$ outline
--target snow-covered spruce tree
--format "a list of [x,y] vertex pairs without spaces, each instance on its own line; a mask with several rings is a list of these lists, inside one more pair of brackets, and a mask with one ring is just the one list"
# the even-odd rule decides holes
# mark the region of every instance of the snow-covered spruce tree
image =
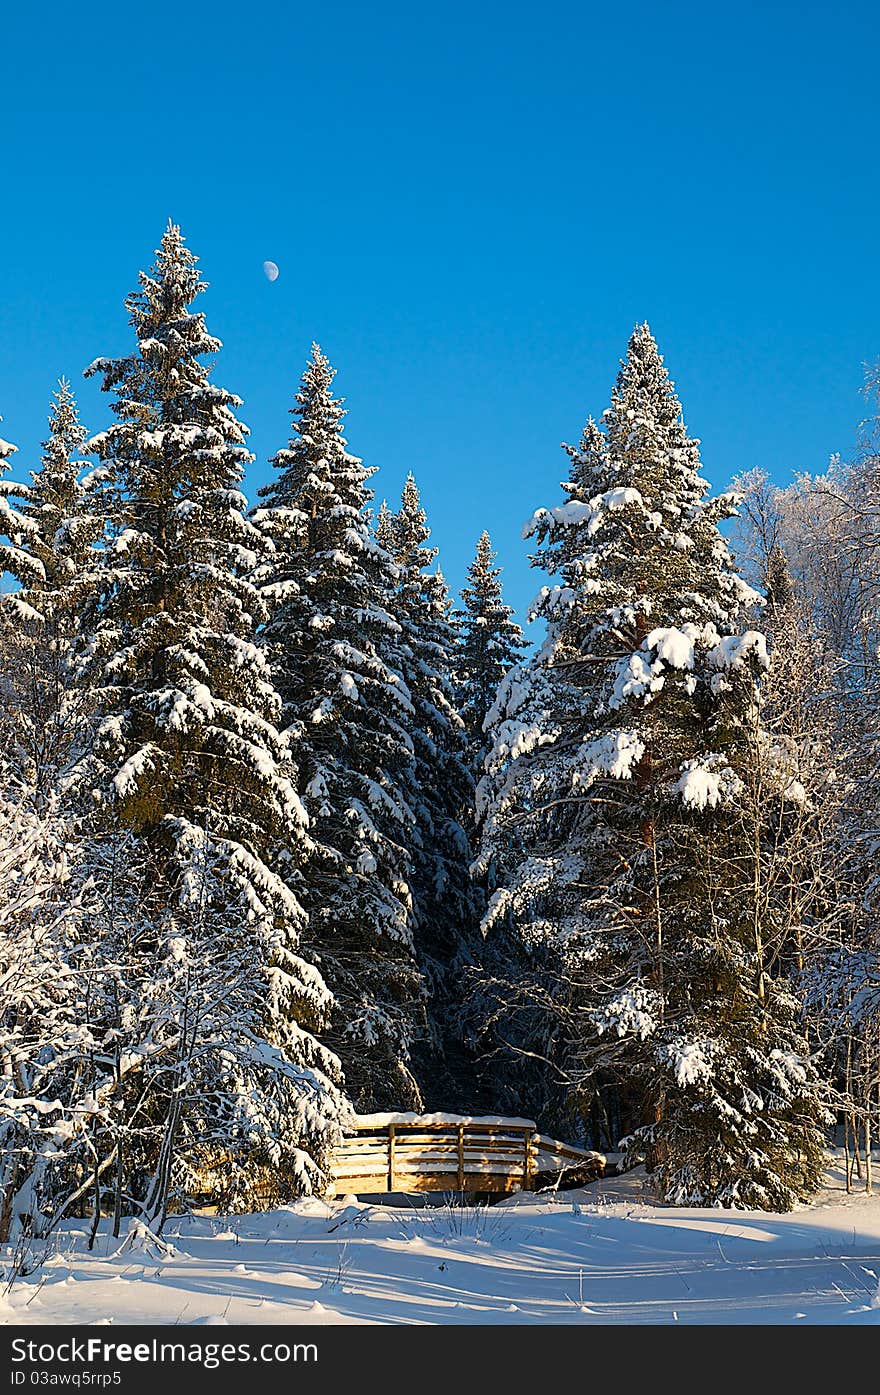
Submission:
[[430,1035],[418,1057],[428,1105],[438,1108],[471,1107],[473,1062],[463,1056],[458,1012],[462,974],[472,958],[477,918],[469,869],[471,858],[466,828],[472,821],[474,786],[468,766],[464,724],[456,708],[455,674],[456,636],[447,586],[440,570],[432,570],[438,550],[429,545],[430,530],[412,472],[404,484],[400,510],[393,515],[384,504],[377,518],[377,537],[394,559],[399,572],[394,611],[402,629],[398,660],[415,709],[408,725],[414,748],[408,771],[409,803],[416,819],[410,837],[415,940],[417,954],[431,993],[429,1008]]
[[[9,616],[19,623],[28,623],[40,620],[40,614],[21,601],[20,589],[31,584],[38,585],[45,583],[45,573],[43,565],[28,545],[35,531],[35,526],[22,507],[22,495],[26,487],[9,478],[2,478],[0,482],[0,539],[6,539],[0,542],[0,574],[9,573],[19,584],[15,590],[2,593],[4,620]],[[0,472],[8,471],[12,457],[18,450],[17,446],[0,438]]]
[[[512,930],[560,994],[554,1061],[587,1094],[608,1085],[629,1131],[628,1156],[645,1156],[658,1193],[671,1201],[786,1209],[813,1190],[821,1174],[824,1113],[799,1021],[799,1005],[768,949],[758,838],[740,811],[762,674],[769,663],[763,633],[742,629],[743,610],[757,599],[735,573],[717,524],[734,506],[730,496],[710,501],[699,473],[698,443],[687,436],[678,402],[649,329],[643,324],[633,334],[601,429],[589,421],[579,448],[568,448],[572,466],[565,504],[536,512],[525,531],[544,544],[535,561],[561,580],[541,590],[534,611],[547,619],[547,640],[524,673],[503,683],[494,714],[494,745],[482,791],[484,838],[479,863],[498,879],[484,925]],[[787,798],[784,780],[775,800],[778,810]]]
[[[12,443],[4,439],[0,438],[0,462],[4,462],[10,459],[13,454],[17,451],[18,447]],[[0,423],[4,419],[0,416]]]
[[19,771],[40,793],[47,794],[77,745],[85,723],[84,696],[71,679],[71,654],[81,617],[101,584],[102,554],[97,545],[105,532],[108,504],[102,470],[89,469],[79,453],[85,438],[69,383],[62,378],[50,410],[49,430],[39,470],[31,472],[31,484],[1,483],[11,544],[6,564],[20,582],[19,588],[4,596],[7,678],[18,699],[5,705],[7,717],[16,716],[7,734],[17,749]]
[[[17,578],[21,567],[29,567],[28,575],[39,575],[38,569],[34,568],[28,553],[19,558],[17,542],[28,525],[14,504],[20,489],[13,481],[0,479],[0,534],[8,540],[0,546],[0,560],[3,572],[9,572]],[[0,437],[0,471],[8,470],[12,456],[19,450],[16,445]]]
[[[208,364],[222,347],[191,304],[206,287],[177,227],[169,223],[151,271],[126,302],[137,343],[126,358],[96,360],[86,374],[102,374],[104,390],[115,394],[116,423],[90,442],[121,488],[121,523],[110,549],[107,580],[82,638],[82,671],[104,710],[93,750],[81,764],[79,784],[111,826],[133,829],[143,840],[156,871],[139,942],[140,962],[199,963],[212,954],[216,985],[213,1013],[198,1016],[199,1041],[183,1041],[184,1026],[168,1028],[188,1063],[185,1094],[169,1086],[155,1124],[156,1150],[127,1181],[150,1214],[161,1219],[174,1177],[193,1163],[182,1151],[212,1113],[211,1135],[226,1167],[223,1197],[243,1205],[256,1190],[284,1196],[318,1185],[343,1103],[333,1082],[338,1063],[317,1040],[332,1001],[318,970],[299,951],[306,918],[299,899],[310,843],[289,745],[276,728],[281,706],[254,634],[264,612],[258,589],[249,581],[265,539],[247,519],[240,486],[247,455],[246,429],[234,415],[240,400],[211,382]],[[174,1016],[180,986],[170,982],[167,999],[152,1002],[156,1020]],[[149,1091],[150,1057],[145,1052],[143,1088]],[[197,1099],[199,1115],[180,1116]]]
[[46,617],[52,616],[59,630],[76,628],[76,616],[95,586],[96,544],[105,532],[107,501],[104,491],[106,471],[90,467],[80,454],[87,434],[79,420],[76,402],[68,380],[61,378],[49,412],[49,435],[44,442],[40,469],[31,472],[31,484],[15,486],[23,518],[27,521],[24,540],[38,563],[39,583],[28,588],[26,576],[21,578],[25,596]]
[[310,868],[308,883],[309,934],[336,1002],[328,1039],[342,1059],[347,1090],[360,1109],[416,1106],[420,1094],[409,1065],[412,1042],[424,1029],[424,984],[414,953],[408,847],[415,818],[407,800],[408,773],[414,750],[408,730],[414,709],[397,661],[402,629],[393,613],[398,571],[371,531],[369,509],[373,494],[366,483],[374,472],[349,453],[342,433],[343,403],[332,395],[333,369],[315,344],[296,396],[290,445],[274,456],[275,478],[260,491],[264,503],[253,513],[254,523],[273,546],[256,573],[270,617],[262,632],[262,644],[283,702],[283,724],[296,743],[300,793],[309,811],[312,836],[321,850]]
[[460,707],[473,753],[473,768],[480,771],[485,748],[484,721],[493,704],[499,686],[506,673],[520,662],[528,644],[519,625],[513,618],[513,609],[504,603],[501,585],[501,568],[494,565],[497,555],[492,549],[489,533],[484,530],[478,541],[475,556],[467,571],[467,579],[462,591],[463,610],[460,614],[460,645],[458,656]]
[[768,610],[768,614],[778,620],[783,627],[793,609],[795,601],[795,587],[785,554],[780,544],[775,544],[771,551],[766,570],[764,581]]
[[[19,686],[12,678],[19,666],[21,645],[19,637],[22,617],[12,614],[6,598],[9,593],[3,590],[3,603],[0,607],[0,645],[2,649],[2,662],[0,666],[0,763],[0,780],[4,787],[13,772],[20,774],[19,768],[25,758],[23,752],[17,749],[16,727],[19,720],[20,699]],[[16,487],[11,480],[0,478],[0,540],[0,564],[0,571],[17,574],[20,563],[18,541],[26,524],[15,505]],[[0,436],[0,472],[6,472],[18,447]],[[23,562],[30,563],[29,554],[23,553]],[[31,622],[39,617],[30,614]]]

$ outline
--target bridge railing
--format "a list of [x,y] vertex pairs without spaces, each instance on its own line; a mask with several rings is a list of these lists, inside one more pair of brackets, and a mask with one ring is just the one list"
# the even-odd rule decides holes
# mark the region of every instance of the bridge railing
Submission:
[[539,1134],[534,1121],[493,1117],[474,1118],[445,1115],[358,1115],[332,1159],[335,1193],[466,1191],[504,1192],[532,1189],[538,1177],[591,1168],[600,1173],[605,1161],[601,1154],[579,1149]]

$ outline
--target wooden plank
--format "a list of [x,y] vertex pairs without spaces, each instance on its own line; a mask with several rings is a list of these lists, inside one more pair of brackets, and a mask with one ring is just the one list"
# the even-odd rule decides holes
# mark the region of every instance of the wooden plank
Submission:
[[[402,1161],[398,1159],[395,1165],[395,1178],[405,1173],[409,1174],[418,1173],[459,1173],[455,1160],[450,1159],[441,1164],[426,1166],[418,1160]],[[464,1172],[465,1176],[477,1175],[483,1172],[503,1173],[508,1172],[517,1177],[522,1176],[522,1159],[515,1166],[503,1161],[493,1163],[489,1161],[476,1162],[469,1167],[465,1165]],[[370,1172],[374,1169],[364,1168],[357,1171]]]
[[[399,1143],[411,1146],[437,1147],[446,1146],[456,1146],[459,1135],[457,1130],[444,1131],[443,1133],[429,1133],[405,1130],[395,1125],[395,1134]],[[465,1139],[479,1146],[500,1146],[518,1150],[522,1148],[523,1135],[477,1134],[463,1129]],[[343,1146],[382,1146],[387,1141],[384,1137],[378,1140],[347,1140]]]
[[458,1129],[457,1149],[458,1171],[458,1187],[460,1191],[464,1189],[465,1166],[464,1159],[464,1126],[460,1125]]
[[435,1139],[414,1139],[403,1137],[397,1134],[397,1146],[412,1151],[421,1151],[441,1153],[447,1151],[455,1152],[457,1148],[457,1135]]
[[387,1175],[384,1171],[379,1176],[362,1176],[350,1178],[334,1178],[333,1194],[337,1195],[349,1193],[356,1195],[366,1193],[384,1193],[386,1185]]
[[534,1141],[539,1150],[581,1160],[587,1160],[604,1156],[594,1150],[586,1150],[570,1145],[540,1134],[535,1134]]
[[[395,1143],[395,1153],[398,1158],[402,1157],[449,1158],[457,1159],[459,1151],[458,1143],[448,1146],[411,1146],[396,1138]],[[515,1148],[487,1147],[471,1144],[465,1139],[462,1145],[465,1155],[475,1157],[509,1158],[514,1166],[520,1164],[523,1156],[523,1142]],[[386,1156],[388,1150],[384,1148],[375,1152],[358,1155],[366,1157],[375,1157]]]
[[496,1159],[508,1159],[513,1167],[520,1165],[523,1154],[523,1143],[521,1142],[514,1148],[509,1147],[499,1148],[484,1148],[478,1145],[469,1146],[466,1141],[465,1148],[465,1155],[475,1158],[484,1157]]
[[[428,1192],[457,1192],[457,1173],[452,1173],[398,1175],[397,1186],[399,1191],[415,1193]],[[476,1174],[468,1179],[467,1191],[506,1194],[517,1189],[520,1185],[519,1177],[505,1172],[496,1174]]]

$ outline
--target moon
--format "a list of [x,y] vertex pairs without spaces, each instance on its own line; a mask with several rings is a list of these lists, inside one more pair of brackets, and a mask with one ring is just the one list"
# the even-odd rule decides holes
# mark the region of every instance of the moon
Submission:
[[277,264],[270,260],[263,261],[263,270],[266,277],[270,282],[274,282],[279,277],[279,268]]

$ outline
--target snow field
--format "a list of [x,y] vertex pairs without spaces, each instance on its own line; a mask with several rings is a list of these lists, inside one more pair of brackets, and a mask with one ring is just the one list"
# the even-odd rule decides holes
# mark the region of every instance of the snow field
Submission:
[[332,1204],[312,1198],[262,1215],[171,1217],[161,1246],[137,1236],[120,1241],[101,1233],[91,1255],[86,1248],[87,1223],[74,1221],[61,1232],[41,1268],[14,1283],[0,1300],[0,1322],[12,1324],[317,1324],[362,1323],[499,1324],[859,1324],[880,1322],[880,1198],[845,1194],[838,1168],[814,1205],[786,1214],[657,1206],[645,1196],[640,1172],[553,1197],[521,1194],[496,1207],[375,1205],[349,1197]]

